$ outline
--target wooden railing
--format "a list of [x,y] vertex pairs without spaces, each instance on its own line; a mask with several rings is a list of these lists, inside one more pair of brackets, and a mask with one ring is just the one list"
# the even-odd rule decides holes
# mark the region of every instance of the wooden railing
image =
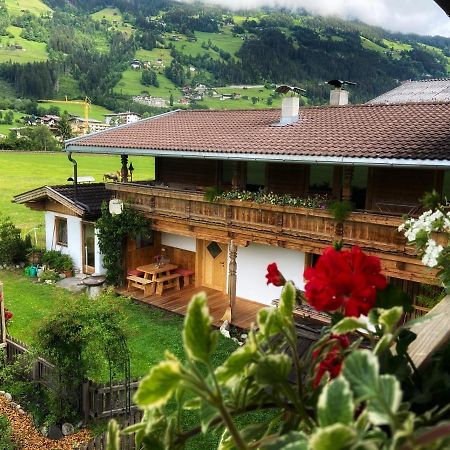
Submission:
[[327,210],[260,204],[251,202],[219,200],[213,203],[206,201],[201,192],[192,192],[127,183],[111,183],[106,187],[115,192],[115,197],[148,214],[154,219],[170,219],[176,222],[209,227],[235,233],[251,242],[262,242],[265,237],[273,242],[285,240],[293,242],[300,240],[319,250],[325,245],[336,239],[343,239],[349,245],[357,244],[364,248],[384,252],[412,254],[412,250],[407,247],[405,239],[397,230],[402,221],[401,217],[364,212],[353,212],[345,222],[341,231]]

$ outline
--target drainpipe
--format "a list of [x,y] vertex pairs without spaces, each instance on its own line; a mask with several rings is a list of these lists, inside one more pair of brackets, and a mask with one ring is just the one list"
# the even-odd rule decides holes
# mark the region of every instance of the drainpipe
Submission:
[[68,159],[73,165],[73,171],[74,195],[74,202],[77,203],[77,183],[78,185],[77,178],[77,163],[72,157],[72,152],[69,152],[68,155]]

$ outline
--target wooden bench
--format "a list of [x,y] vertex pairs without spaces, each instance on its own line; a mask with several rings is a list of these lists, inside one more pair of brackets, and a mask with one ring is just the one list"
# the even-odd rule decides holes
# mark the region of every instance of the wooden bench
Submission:
[[194,275],[194,271],[190,270],[190,269],[179,268],[175,270],[175,274],[176,273],[183,277],[183,287],[185,287],[190,285],[190,277]]
[[127,277],[128,283],[128,290],[133,287],[144,291],[144,297],[149,296],[153,294],[153,285],[152,287],[153,282],[150,280],[140,277],[132,275]]
[[163,277],[157,278],[155,282],[156,284],[156,294],[158,295],[162,295],[163,291],[168,288],[174,287],[178,290],[180,290],[180,279],[181,275],[177,273],[173,273]]

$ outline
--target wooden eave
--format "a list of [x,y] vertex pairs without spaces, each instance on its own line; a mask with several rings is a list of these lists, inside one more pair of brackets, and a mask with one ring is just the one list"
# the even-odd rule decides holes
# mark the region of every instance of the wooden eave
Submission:
[[[76,215],[81,217],[86,213],[85,209],[78,205],[73,201],[64,196],[49,186],[45,186],[18,195],[13,198],[12,202],[20,204],[24,204],[31,209],[46,210],[46,200],[52,200],[60,204]],[[37,205],[42,202],[42,207]]]

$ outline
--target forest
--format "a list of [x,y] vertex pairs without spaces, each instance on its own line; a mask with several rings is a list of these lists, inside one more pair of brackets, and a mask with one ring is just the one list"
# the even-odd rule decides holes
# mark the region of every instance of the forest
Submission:
[[[130,95],[119,93],[116,87],[138,51],[166,50],[170,52],[170,60],[163,70],[157,71],[153,68],[141,74],[138,81],[142,87],[159,88],[162,79],[178,88],[200,82],[212,87],[240,84],[269,84],[285,83],[299,85],[307,89],[307,101],[313,105],[327,102],[328,90],[323,82],[333,78],[355,81],[357,85],[352,92],[352,102],[364,102],[397,85],[401,80],[447,77],[450,69],[450,39],[437,36],[433,37],[392,33],[360,23],[333,18],[313,17],[303,11],[293,12],[271,10],[240,13],[232,13],[221,8],[177,3],[170,0],[145,1],[141,0],[45,0],[46,4],[53,9],[52,14],[35,15],[25,12],[20,16],[9,15],[4,0],[0,0],[0,36],[9,34],[12,27],[20,28],[23,40],[45,44],[48,60],[23,63],[0,60],[0,78],[10,83],[19,97],[32,99],[53,98],[58,95],[60,80],[71,78],[77,97],[87,96],[95,103],[116,110],[123,108],[153,110],[134,104]],[[211,42],[198,42],[199,33],[242,40],[240,47],[235,52]],[[95,21],[92,14],[106,7],[118,9],[123,21],[123,27],[113,26],[105,19]],[[175,45],[179,39],[202,48],[196,53],[185,49],[186,45]]]

